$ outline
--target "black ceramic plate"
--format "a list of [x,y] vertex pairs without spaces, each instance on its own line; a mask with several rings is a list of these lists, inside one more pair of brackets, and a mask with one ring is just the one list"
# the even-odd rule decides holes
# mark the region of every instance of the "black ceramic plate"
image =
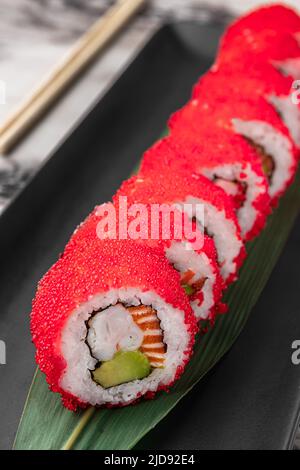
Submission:
[[[190,23],[164,26],[155,36],[105,97],[99,101],[3,215],[0,219],[0,240],[1,252],[0,275],[0,339],[5,340],[7,347],[7,365],[0,367],[0,449],[11,448],[13,440],[35,368],[33,348],[30,341],[28,314],[38,279],[55,260],[75,227],[96,204],[109,200],[123,179],[127,177],[140,159],[141,154],[160,134],[170,113],[183,104],[189,97],[192,83],[210,66],[223,26],[217,23],[206,26]],[[163,422],[139,444],[139,448],[177,449],[232,448],[289,448],[292,444],[297,421],[300,398],[300,369],[286,362],[287,349],[294,339],[300,338],[299,261],[300,224],[293,233],[284,254],[246,328],[235,346],[225,358]],[[281,348],[273,339],[281,337]]]

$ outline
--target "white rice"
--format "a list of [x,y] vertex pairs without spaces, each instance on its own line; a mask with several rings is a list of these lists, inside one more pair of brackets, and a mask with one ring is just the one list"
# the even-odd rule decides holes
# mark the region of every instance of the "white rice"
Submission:
[[[232,273],[236,273],[236,269],[235,258],[239,255],[242,245],[242,241],[237,236],[237,228],[233,221],[227,218],[225,212],[219,210],[214,206],[206,201],[194,197],[190,195],[183,201],[178,202],[184,207],[185,204],[192,206],[193,212],[192,216],[196,217],[197,221],[200,226],[204,223],[204,228],[202,225],[202,231],[205,227],[209,235],[213,237],[216,247],[218,255],[218,260],[222,277],[225,281]],[[204,221],[197,218],[196,205],[201,206],[202,204],[204,211]]]
[[292,150],[292,145],[289,139],[284,135],[279,132],[272,126],[262,121],[244,121],[240,119],[233,119],[233,124],[236,131],[242,135],[250,139],[255,143],[263,147],[266,153],[272,157],[275,163],[275,167],[269,188],[269,194],[272,198],[277,195],[277,193],[285,189],[287,183],[290,179],[294,161]]
[[[79,306],[70,316],[61,334],[61,351],[67,366],[60,380],[60,386],[67,392],[92,405],[115,404],[123,403],[128,404],[148,391],[155,392],[160,385],[168,385],[174,378],[178,366],[184,362],[190,338],[184,319],[184,313],[178,309],[174,308],[153,292],[142,292],[130,287],[129,289],[113,290],[93,297],[86,303]],[[167,346],[164,368],[158,368],[153,370],[148,377],[106,389],[97,384],[92,380],[90,371],[94,369],[98,361],[91,356],[89,348],[86,343],[87,328],[86,323],[94,312],[115,305],[120,302],[134,307],[141,304],[151,306],[156,310],[164,336],[164,341]]]
[[195,252],[187,243],[181,242],[173,242],[171,246],[166,251],[166,255],[169,261],[174,265],[175,269],[182,273],[191,270],[196,273],[192,281],[194,282],[202,278],[207,278],[202,289],[203,297],[203,301],[200,306],[197,300],[190,303],[197,319],[208,319],[211,308],[214,306],[214,296],[213,291],[216,280],[216,276],[214,272],[209,259],[204,252]]
[[290,95],[286,96],[277,96],[273,95],[269,97],[269,101],[279,112],[282,117],[285,124],[289,130],[290,134],[294,141],[297,147],[300,147],[300,109],[292,100]]
[[[243,165],[239,163],[234,164],[227,164],[211,169],[204,169],[204,174],[213,181],[215,177],[222,178],[229,181],[238,181],[247,185],[246,192],[246,198],[242,207],[238,209],[237,214],[242,236],[243,238],[253,227],[257,218],[257,210],[253,204],[260,195],[265,193],[264,179],[254,172],[250,164]],[[243,177],[240,177],[242,173]]]
[[300,58],[296,57],[294,58],[289,58],[283,61],[273,61],[274,66],[283,72],[283,74],[293,77],[295,80],[300,79]]

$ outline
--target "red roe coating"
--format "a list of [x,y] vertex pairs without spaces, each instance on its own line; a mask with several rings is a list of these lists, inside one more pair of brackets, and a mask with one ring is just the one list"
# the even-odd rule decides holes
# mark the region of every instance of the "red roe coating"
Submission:
[[[181,120],[180,111],[173,116],[172,131],[172,135],[155,144],[149,151],[145,153],[142,161],[141,172],[154,171],[159,171],[161,167],[172,168],[173,173],[183,171],[198,174],[203,173],[206,169],[210,170],[223,165],[231,165],[240,164],[245,170],[249,164],[253,172],[257,174],[257,178],[260,183],[260,193],[253,203],[253,205],[257,211],[257,215],[255,223],[251,230],[244,237],[246,241],[251,239],[258,234],[263,228],[265,224],[267,215],[270,213],[270,199],[268,193],[268,187],[266,178],[262,170],[261,164],[256,152],[250,144],[243,138],[237,134],[222,128],[206,126],[205,120],[201,120],[197,122],[193,115],[189,116],[192,119],[188,121],[188,125],[179,125],[182,123],[174,121],[177,119]],[[241,173],[241,180],[245,179]],[[184,115],[184,120],[188,117]]]
[[110,211],[113,206],[111,202],[105,203],[100,206],[96,206],[93,210],[80,225],[76,228],[67,244],[65,248],[65,254],[70,250],[72,251],[76,249],[76,245],[81,244],[88,244],[93,242],[98,239],[97,232],[97,226],[101,219],[99,212],[100,207],[101,209],[102,218]]
[[260,32],[256,32],[252,30],[245,29],[228,39],[225,34],[216,61],[217,65],[221,65],[225,63],[233,63],[239,61],[246,63],[267,61],[277,63],[284,62],[285,60],[293,58],[300,58],[300,47],[298,42],[295,37],[285,33],[279,33],[275,30],[267,30]]
[[246,99],[256,100],[258,96],[262,96],[268,100],[271,95],[282,96],[288,96],[292,90],[294,79],[289,76],[284,76],[274,67],[267,63],[251,63],[242,61],[238,61],[233,64],[225,64],[219,67],[215,65],[210,71],[203,76],[195,86],[193,90],[193,98],[198,99],[203,95],[204,88],[208,88],[211,94],[215,96],[221,95],[226,90],[227,94],[243,97]]
[[[207,178],[199,173],[191,173],[189,166],[185,166],[187,161],[176,148],[169,144],[170,138],[165,138],[154,145],[151,149],[146,152],[143,162],[157,162],[157,166],[153,165],[142,164],[141,172],[136,176],[124,182],[119,190],[114,197],[114,203],[118,206],[119,196],[126,196],[129,204],[141,203],[166,204],[172,204],[178,202],[183,202],[190,196],[199,199],[212,205],[219,211],[223,212],[228,220],[232,221],[236,229],[236,239],[241,240],[240,230],[233,203],[232,198],[227,195],[224,190],[217,186]],[[235,261],[237,271],[245,257],[244,247],[243,246],[239,255]],[[229,283],[235,279],[237,273],[233,273],[232,277],[226,281]],[[165,164],[169,171],[161,173],[161,166],[165,167]]]
[[[263,121],[273,127],[291,141],[291,148],[297,153],[295,146],[291,138],[288,130],[281,118],[270,103],[263,97],[255,93],[255,91],[251,94],[243,94],[240,85],[240,75],[234,75],[230,76],[230,85],[228,85],[229,77],[221,72],[210,73],[205,76],[204,81],[200,80],[194,90],[193,95],[194,99],[188,103],[182,111],[182,115],[192,113],[195,118],[198,114],[197,124],[201,118],[209,121],[214,120],[216,125],[233,129],[231,120],[236,118],[248,121],[254,120]],[[170,125],[171,127],[174,118],[171,118]],[[209,125],[213,124],[210,121]]]
[[194,342],[194,337],[197,331],[196,320],[189,304],[188,300],[181,287],[179,274],[173,269],[165,258],[160,252],[142,244],[138,244],[130,240],[121,241],[109,240],[102,241],[96,240],[85,243],[81,243],[71,246],[41,280],[33,304],[31,316],[31,331],[36,350],[36,359],[41,371],[46,374],[47,381],[52,391],[59,392],[62,396],[64,405],[74,411],[78,406],[83,407],[88,405],[61,389],[59,382],[66,365],[61,352],[61,333],[69,317],[78,306],[88,301],[92,296],[113,289],[132,287],[145,291],[151,290],[161,297],[165,302],[184,313],[185,320],[190,336],[190,342],[186,351],[185,362],[177,369],[176,380],[180,376],[191,355]]
[[[276,118],[272,118],[280,132],[290,135],[286,126],[272,102],[272,97],[284,98],[292,101],[292,94],[295,90],[294,86],[294,79],[290,76],[285,76],[278,71],[274,66],[264,62],[255,63],[240,61],[235,61],[234,64],[225,64],[220,67],[214,66],[208,73],[203,76],[195,86],[193,90],[193,98],[198,99],[205,95],[206,88],[216,97],[222,96],[226,90],[227,95],[235,97],[239,100],[250,101],[254,105],[260,106],[261,100],[264,99],[268,106],[273,107],[276,114]],[[283,123],[284,127],[279,124],[279,119],[281,124]],[[298,106],[300,113],[300,103]]]
[[[255,149],[247,142],[247,140],[238,134],[234,133],[230,127],[220,125],[215,127],[210,127],[210,121],[201,115],[191,102],[187,106],[180,111],[174,114],[169,122],[171,131],[171,135],[165,139],[164,145],[175,148],[180,156],[177,160],[171,158],[172,152],[164,152],[164,165],[172,165],[179,168],[183,168],[197,174],[201,172],[204,167],[209,169],[226,164],[233,164],[240,163],[245,168],[249,163],[252,169],[262,181],[262,185],[267,193],[267,182]],[[145,170],[157,167],[162,158],[155,158],[155,153],[146,152],[143,159],[141,170]]]
[[214,119],[216,125],[225,128],[231,128],[233,132],[236,132],[232,120],[236,118],[246,121],[261,121],[269,125],[286,138],[289,142],[290,151],[292,158],[292,163],[289,168],[290,178],[272,200],[272,204],[276,205],[279,197],[283,194],[285,190],[292,182],[296,173],[299,154],[295,143],[291,137],[290,132],[273,106],[264,97],[257,94],[253,88],[253,93],[248,95],[250,85],[243,97],[238,90],[238,86],[233,83],[239,83],[239,76],[232,77],[232,83],[227,90],[228,76],[220,72],[208,74],[203,82],[200,80],[194,91],[194,95],[198,97],[191,101],[186,107],[190,107],[195,116],[199,112],[199,117],[197,122],[205,120],[207,125],[209,125],[209,120]]
[[277,31],[282,33],[285,32],[293,34],[300,31],[300,17],[294,9],[279,3],[268,6],[259,7],[239,18],[230,25],[223,38],[230,38],[236,34],[244,30],[251,30],[259,32],[269,29]]
[[[211,204],[220,211],[224,211],[226,217],[232,221],[236,227],[237,236],[239,236],[239,228],[233,204],[231,199],[222,189],[218,187],[206,177],[200,174],[190,174],[190,172],[184,170],[184,166],[180,167],[182,171],[178,172],[179,166],[174,167],[163,173],[157,167],[157,172],[153,166],[151,170],[143,166],[141,172],[137,175],[124,182],[119,189],[113,199],[117,206],[119,196],[126,196],[128,204],[141,203],[145,204],[149,203],[156,204],[170,204],[183,201],[190,195]],[[172,156],[169,161],[176,162],[180,162],[181,158],[177,150],[169,146],[169,139],[167,138],[159,142],[146,152],[145,158],[151,160],[152,151],[156,156],[166,157],[166,151]]]
[[[215,66],[205,75],[201,78],[194,88],[193,93],[193,97],[197,99],[201,97],[203,91],[206,87],[217,96],[221,94],[224,89],[228,94],[250,100],[253,103],[257,102],[257,98],[261,97],[265,99],[269,105],[274,106],[271,99],[274,97],[289,99],[292,104],[292,95],[295,91],[294,84],[295,81],[293,77],[284,75],[276,68],[272,65],[266,62],[241,61],[236,61],[220,66]],[[300,113],[300,103],[298,106]],[[277,113],[275,105],[275,112]]]
[[[213,239],[199,232],[196,239],[201,240],[201,248],[194,248],[196,252],[205,254],[209,260],[211,268],[216,278],[213,290],[214,304],[209,313],[209,319],[213,324],[216,314],[227,312],[227,307],[221,301],[225,286],[217,264],[217,253]],[[119,208],[111,203],[107,203],[95,208],[94,210],[81,225],[77,228],[67,246],[66,251],[74,249],[77,244],[93,242],[97,237],[97,227],[99,223],[106,215],[107,211],[115,210],[117,226],[119,228]],[[159,239],[153,239],[149,238],[136,240],[136,242],[144,243],[152,247],[161,251],[163,256],[165,256],[165,252],[171,245],[173,241],[182,242],[188,241],[193,244],[193,239],[187,240],[183,233],[179,233],[175,230],[174,223],[174,219],[170,216],[170,221],[168,238],[164,239],[161,232],[163,207],[160,215],[159,230]],[[151,209],[150,205],[145,205],[148,213],[148,234],[151,234]],[[203,294],[200,290],[195,296],[189,298],[191,301],[196,300],[201,304],[203,300]],[[126,224],[128,227],[132,219],[128,214]],[[178,213],[182,220],[182,228],[183,226],[185,214]],[[196,233],[196,224],[193,224],[193,233]],[[243,260],[246,254],[243,253]],[[242,262],[242,254],[241,259],[239,266]],[[119,233],[117,227],[117,237]]]
[[217,85],[217,80],[213,79],[212,87],[203,86],[200,81],[195,89],[196,96],[181,109],[173,114],[168,122],[172,135],[197,134],[200,141],[201,135],[214,128],[235,132],[231,119],[239,119],[247,121],[255,120],[262,121],[272,126],[289,138],[289,132],[272,106],[262,97],[253,96],[252,98],[241,97],[238,93],[232,93],[229,97],[227,90],[223,88],[215,88]]
[[[230,164],[241,163],[246,167],[249,162],[252,168],[265,183],[265,187],[267,192],[267,183],[257,156],[257,152],[253,148],[245,139],[229,130],[218,127],[210,129],[204,121],[194,119],[192,114],[190,124],[181,125],[181,118],[185,119],[190,117],[181,115],[180,111],[172,116],[172,123],[170,120],[171,135],[159,141],[149,150],[144,154],[141,166],[141,173],[145,173],[151,171],[159,171],[160,167],[172,167],[172,173],[180,171],[188,172],[199,176],[203,167],[210,168],[224,164]],[[217,187],[219,194],[225,193],[221,188]],[[183,108],[183,115],[187,109]],[[210,180],[210,189],[213,183]],[[209,178],[205,178],[206,182]]]
[[[249,145],[245,139],[229,130],[218,127],[210,129],[206,122],[199,117],[198,113],[194,114],[192,107],[186,107],[174,114],[169,122],[170,126],[171,134],[167,137],[159,141],[150,148],[144,155],[141,163],[140,174],[146,174],[149,172],[158,172],[162,168],[172,168],[172,173],[180,171],[186,173],[200,175],[203,163],[209,168],[228,163],[245,162],[245,166],[249,161],[252,167],[262,179],[265,179],[255,150]],[[218,191],[222,188],[217,187]]]
[[[246,99],[238,94],[227,92],[224,88],[216,92],[214,86],[217,82],[216,77],[212,78],[213,84],[209,93],[209,86],[202,86],[199,81],[197,90],[198,98],[193,99],[183,108],[171,117],[169,124],[174,140],[184,136],[189,140],[197,138],[198,142],[201,137],[203,141],[212,133],[216,134],[220,138],[224,139],[226,131],[238,135],[234,127],[233,119],[240,119],[244,121],[260,121],[266,123],[287,139],[289,143],[292,160],[289,170],[290,178],[272,200],[272,205],[276,206],[278,199],[292,182],[296,172],[298,160],[298,150],[286,127],[272,105],[267,102],[265,98],[257,95],[255,100],[253,96]],[[258,151],[254,149],[250,152],[246,150],[250,148],[250,144],[242,144],[245,149],[245,155],[247,159],[249,155],[256,154],[256,158],[259,163],[260,157]],[[234,146],[230,151],[236,153],[236,149]],[[219,143],[221,148],[223,143],[220,139]],[[242,136],[242,140],[246,141]]]
[[[217,61],[219,63],[230,60],[235,57],[240,61],[245,59],[243,55],[258,54],[260,59],[273,60],[282,60],[289,57],[297,57],[299,46],[296,41],[299,39],[300,27],[300,16],[292,9],[286,6],[279,4],[259,8],[239,18],[228,27],[221,41]],[[251,59],[257,62],[258,58],[257,55]]]

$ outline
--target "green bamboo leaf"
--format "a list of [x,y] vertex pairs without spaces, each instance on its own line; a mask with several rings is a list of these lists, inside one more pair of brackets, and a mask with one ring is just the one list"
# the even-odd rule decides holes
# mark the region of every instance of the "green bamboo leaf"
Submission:
[[219,317],[214,329],[201,338],[195,349],[195,353],[184,375],[169,394],[161,394],[153,401],[143,401],[137,405],[121,409],[107,410],[96,410],[92,408],[76,414],[69,412],[63,408],[57,395],[49,392],[44,376],[39,372],[35,375],[27,400],[19,427],[14,448],[19,449],[95,449],[116,450],[131,449],[142,437],[159,423],[189,391],[221,358],[230,348],[242,330],[282,251],[300,209],[300,173],[296,181],[282,200],[279,206],[269,220],[267,227],[258,239],[248,245],[248,257],[241,271],[239,281],[230,288],[226,296],[230,310],[228,314]]

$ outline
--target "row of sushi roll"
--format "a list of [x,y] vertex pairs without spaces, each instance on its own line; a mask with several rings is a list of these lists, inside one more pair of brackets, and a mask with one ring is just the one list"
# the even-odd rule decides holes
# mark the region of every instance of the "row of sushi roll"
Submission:
[[[152,398],[159,390],[166,390],[180,377],[192,354],[196,335],[204,320],[213,324],[217,315],[228,310],[222,302],[224,290],[236,279],[246,255],[245,243],[260,233],[270,213],[293,180],[298,164],[300,144],[300,106],[291,99],[294,82],[300,78],[300,16],[293,10],[278,4],[258,9],[235,21],[226,31],[221,41],[215,64],[195,85],[190,101],[170,118],[168,125],[169,133],[144,153],[138,174],[125,181],[110,202],[97,207],[75,231],[60,258],[39,283],[31,314],[31,328],[38,366],[45,374],[51,390],[61,394],[65,406],[72,410],[88,406],[124,406],[135,402],[142,397]],[[149,217],[139,231],[145,235],[133,240],[119,235],[122,223],[122,205],[125,200],[129,207],[143,207],[149,215],[153,207],[160,206],[159,219],[160,223],[171,205],[173,209],[167,238],[159,223],[156,235],[150,236]],[[99,236],[99,223],[110,214],[115,214],[115,226],[109,226],[104,237]],[[190,221],[191,237],[177,229]],[[135,213],[129,213],[127,222],[133,221]],[[204,209],[200,215],[194,208],[198,205]]]

